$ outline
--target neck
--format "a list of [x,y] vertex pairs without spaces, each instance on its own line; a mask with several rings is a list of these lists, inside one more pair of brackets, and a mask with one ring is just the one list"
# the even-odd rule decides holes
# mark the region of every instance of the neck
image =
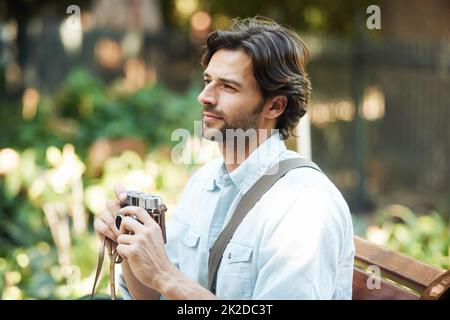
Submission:
[[237,168],[252,154],[263,142],[267,140],[270,136],[259,134],[253,137],[247,137],[244,139],[236,138],[238,139],[230,139],[229,141],[225,140],[223,143],[219,143],[219,146],[224,159],[225,165],[228,171],[231,172]]

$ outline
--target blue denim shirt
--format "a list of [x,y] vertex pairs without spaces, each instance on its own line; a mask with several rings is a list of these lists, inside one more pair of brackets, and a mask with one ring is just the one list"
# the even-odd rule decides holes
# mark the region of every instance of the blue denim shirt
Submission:
[[[324,174],[309,168],[299,168],[290,171],[273,186],[256,204],[241,223],[225,250],[217,275],[216,294],[220,299],[351,299],[354,251],[352,222],[348,207],[340,192]],[[258,147],[241,165],[229,174],[221,157],[205,165],[192,176],[185,188],[178,205],[167,227],[168,244],[166,248],[169,257],[178,269],[206,288],[208,284],[208,264],[209,250],[228,221],[243,194],[265,173],[267,169],[281,160],[300,156],[295,152],[288,150],[278,135],[273,135]],[[124,298],[129,297],[122,282],[121,289]]]

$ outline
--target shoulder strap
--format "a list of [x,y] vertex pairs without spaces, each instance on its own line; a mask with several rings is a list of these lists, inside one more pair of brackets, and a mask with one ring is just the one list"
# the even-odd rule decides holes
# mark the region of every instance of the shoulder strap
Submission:
[[230,220],[218,237],[210,251],[208,266],[208,288],[215,294],[217,271],[224,251],[236,230],[247,214],[256,203],[272,186],[274,184],[289,171],[296,168],[308,167],[322,172],[318,166],[311,161],[301,158],[293,158],[281,161],[271,168],[247,191],[239,202]]

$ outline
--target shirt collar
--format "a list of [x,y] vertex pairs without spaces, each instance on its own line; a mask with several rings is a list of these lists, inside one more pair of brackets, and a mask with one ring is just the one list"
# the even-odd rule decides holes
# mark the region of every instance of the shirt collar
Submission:
[[206,190],[213,191],[216,187],[220,187],[232,183],[239,189],[242,194],[246,193],[250,188],[267,170],[270,166],[274,164],[276,160],[286,148],[285,144],[278,134],[274,134],[266,140],[238,167],[229,174],[227,170],[223,158],[215,172],[206,182],[205,187]]

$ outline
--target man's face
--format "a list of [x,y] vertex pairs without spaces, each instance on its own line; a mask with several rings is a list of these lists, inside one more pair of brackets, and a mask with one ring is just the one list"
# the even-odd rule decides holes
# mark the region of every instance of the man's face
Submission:
[[201,104],[203,108],[203,136],[207,139],[217,139],[217,132],[221,133],[224,139],[226,129],[257,129],[260,124],[260,113],[262,109],[264,101],[252,71],[252,59],[242,50],[235,50],[219,49],[212,57],[204,73],[204,90],[198,95],[198,100]]

